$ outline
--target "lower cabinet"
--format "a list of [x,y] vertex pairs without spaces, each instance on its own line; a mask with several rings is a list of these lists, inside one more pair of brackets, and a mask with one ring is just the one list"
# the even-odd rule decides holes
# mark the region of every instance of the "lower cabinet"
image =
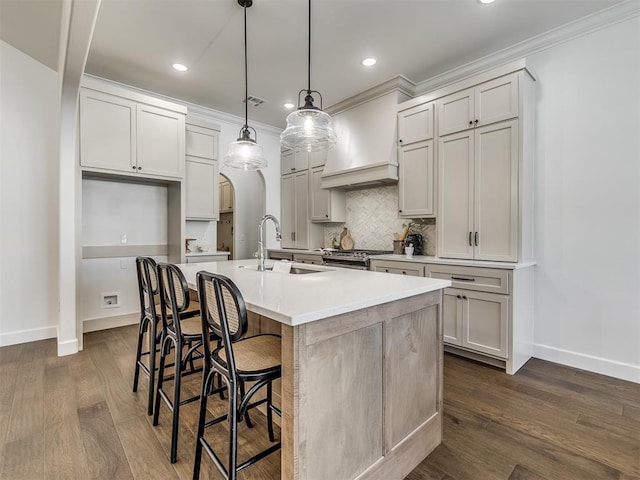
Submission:
[[445,298],[443,311],[444,339],[445,343],[459,346],[505,359],[507,355],[509,304],[509,295],[503,295],[448,288],[444,294]]
[[293,255],[292,253],[279,251],[268,250],[267,252],[267,256],[269,259],[278,260],[284,260],[293,261]]
[[516,269],[422,263],[407,261],[379,260],[371,259],[370,270],[374,271],[436,278],[450,280],[453,286],[443,291],[443,336],[445,347],[448,351],[504,368],[509,375],[515,373],[532,355],[533,333],[533,266]]

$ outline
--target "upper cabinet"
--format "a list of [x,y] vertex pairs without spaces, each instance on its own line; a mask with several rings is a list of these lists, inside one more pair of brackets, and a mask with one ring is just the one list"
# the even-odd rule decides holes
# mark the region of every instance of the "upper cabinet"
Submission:
[[436,215],[435,172],[434,147],[433,139],[434,133],[434,103],[430,102],[406,109],[398,111],[398,131],[399,197],[399,216],[409,218],[432,217]]
[[146,96],[128,93],[110,85],[105,91],[92,87],[82,87],[80,93],[80,162],[82,169],[155,178],[181,179],[184,174],[185,134],[185,108]]
[[187,220],[218,220],[219,216],[218,197],[218,131],[213,129],[191,124],[186,124],[186,133],[185,182],[185,216]]
[[309,153],[305,151],[296,152],[292,150],[284,150],[281,155],[281,175],[307,170],[309,166]]
[[437,101],[439,135],[441,136],[517,117],[519,109],[518,100],[518,74],[512,74],[445,96]]

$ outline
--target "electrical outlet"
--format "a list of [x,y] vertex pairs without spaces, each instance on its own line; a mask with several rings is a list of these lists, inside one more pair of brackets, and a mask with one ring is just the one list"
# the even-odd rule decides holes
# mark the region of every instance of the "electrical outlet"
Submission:
[[127,243],[127,235],[125,234],[121,234],[121,236],[120,241],[122,245],[126,245]]

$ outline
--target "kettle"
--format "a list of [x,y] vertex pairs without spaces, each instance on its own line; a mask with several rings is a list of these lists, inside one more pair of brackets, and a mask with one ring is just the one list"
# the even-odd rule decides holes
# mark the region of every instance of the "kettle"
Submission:
[[405,239],[405,246],[408,246],[409,244],[413,245],[414,249],[413,255],[423,255],[423,240],[422,235],[414,233],[407,235]]

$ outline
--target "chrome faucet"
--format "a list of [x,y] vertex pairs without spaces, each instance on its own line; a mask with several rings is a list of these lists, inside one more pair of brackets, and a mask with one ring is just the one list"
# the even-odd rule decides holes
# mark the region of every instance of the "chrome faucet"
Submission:
[[276,241],[280,242],[281,240],[280,224],[276,217],[270,214],[266,214],[268,215],[263,216],[260,222],[258,227],[259,233],[258,252],[256,254],[259,263],[257,269],[259,271],[265,271],[265,247],[263,239],[263,228],[266,220],[272,220],[275,226],[276,232]]

